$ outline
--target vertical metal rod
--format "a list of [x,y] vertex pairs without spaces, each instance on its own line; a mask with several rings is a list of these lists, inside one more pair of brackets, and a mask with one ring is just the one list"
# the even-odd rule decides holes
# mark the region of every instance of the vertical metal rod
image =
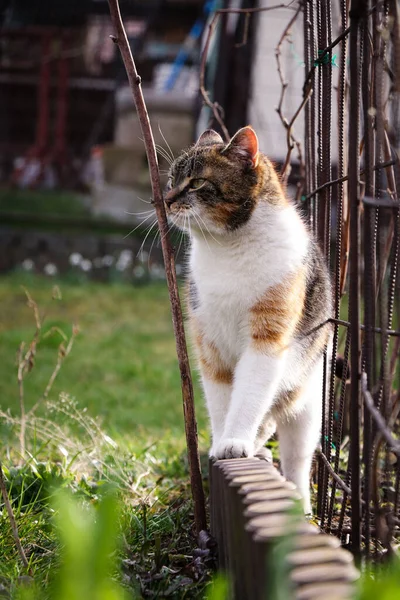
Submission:
[[[312,189],[312,182],[311,165],[312,161],[311,148],[311,138],[312,134],[310,116],[310,99],[306,104],[304,109],[305,127],[304,145],[305,147],[305,189],[303,193],[308,194]],[[303,17],[304,54],[305,72],[309,72],[311,65],[311,51],[312,53],[311,41],[310,4],[307,0],[304,4]],[[311,209],[312,203],[311,199],[306,207],[308,223],[312,224],[312,213]]]
[[[310,111],[311,146],[310,151],[311,155],[310,168],[311,177],[310,182],[311,189],[315,189],[317,185],[317,158],[316,135],[316,104],[317,100],[316,87],[316,74],[314,70],[311,78],[311,82],[313,93],[309,101]],[[315,60],[316,56],[316,42],[315,19],[315,0],[310,0],[310,19],[311,47],[310,51],[311,55],[311,61]],[[312,205],[312,230],[315,235],[317,233],[318,213],[317,197],[315,196],[311,199]]]
[[349,172],[348,189],[350,208],[350,236],[351,240],[349,254],[349,314],[351,339],[350,360],[351,367],[350,402],[350,445],[351,489],[352,528],[351,543],[353,553],[359,558],[361,546],[361,512],[360,479],[360,394],[359,382],[360,362],[360,313],[359,290],[359,264],[360,228],[359,147],[360,94],[360,22],[365,8],[363,0],[352,0],[350,12],[350,118],[349,137]]
[[[369,388],[373,385],[374,334],[373,329],[375,322],[375,251],[373,241],[373,233],[375,217],[375,208],[367,206],[364,213],[364,271],[363,288],[365,332],[364,336],[363,365],[367,376]],[[371,113],[370,73],[372,57],[369,40],[370,33],[368,23],[364,25],[364,49],[362,75],[362,96],[364,123],[364,153],[365,191],[367,196],[373,196],[374,186],[374,172],[373,168],[374,150],[374,132]],[[363,496],[364,502],[364,525],[365,553],[367,560],[370,553],[370,543],[371,539],[370,528],[371,476],[371,453],[372,443],[371,418],[368,410],[364,410],[363,445],[363,458],[364,480]],[[370,0],[367,0],[367,9],[370,5]]]

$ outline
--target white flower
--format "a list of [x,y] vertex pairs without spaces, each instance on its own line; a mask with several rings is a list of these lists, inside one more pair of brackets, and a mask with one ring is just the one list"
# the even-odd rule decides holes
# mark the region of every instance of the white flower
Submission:
[[118,260],[129,263],[130,262],[132,261],[133,254],[131,250],[127,249],[125,249],[121,251],[121,252]]
[[117,270],[122,271],[132,264],[132,261],[133,255],[132,251],[126,249],[122,251],[121,252],[117,261],[116,266]]
[[138,265],[134,267],[133,271],[133,275],[138,278],[140,278],[144,276],[145,272],[144,266]]
[[159,279],[161,279],[165,277],[165,272],[162,266],[161,266],[157,264],[152,264],[150,268],[150,272],[153,277]]
[[44,273],[47,275],[51,276],[55,276],[58,272],[57,266],[56,265],[52,263],[49,263],[45,265],[44,269]]
[[69,260],[70,265],[75,266],[81,265],[80,264],[83,258],[81,254],[77,252],[75,252],[70,255]]
[[83,259],[81,262],[80,266],[83,271],[85,272],[89,272],[92,268],[92,262],[88,259]]
[[22,268],[27,271],[31,271],[34,267],[34,262],[30,259],[25,259],[22,263]]
[[106,255],[102,258],[102,262],[103,266],[110,267],[114,262],[114,257],[111,255]]

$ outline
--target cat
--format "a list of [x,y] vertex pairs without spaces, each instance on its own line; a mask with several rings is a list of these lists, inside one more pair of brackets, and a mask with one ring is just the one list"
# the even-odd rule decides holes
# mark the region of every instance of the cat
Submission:
[[168,218],[179,228],[191,234],[188,270],[188,314],[212,430],[210,456],[216,459],[250,457],[262,452],[266,442],[278,430],[281,467],[284,476],[295,483],[303,499],[305,513],[311,513],[309,478],[313,453],[319,441],[321,424],[324,351],[331,339],[331,327],[326,320],[331,316],[332,298],[330,275],[321,251],[295,206],[286,196],[274,166],[260,151],[256,132],[249,125],[239,130],[227,144],[214,130],[206,130],[194,145],[178,157],[171,166],[164,200]]

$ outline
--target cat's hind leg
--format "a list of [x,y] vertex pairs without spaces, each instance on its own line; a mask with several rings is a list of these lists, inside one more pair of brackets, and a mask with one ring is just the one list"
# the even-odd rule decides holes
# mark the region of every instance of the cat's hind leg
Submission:
[[267,448],[265,446],[266,443],[276,431],[276,421],[269,412],[265,416],[263,421],[258,430],[257,436],[254,447],[255,447],[255,456],[272,462],[272,452]]
[[306,384],[298,392],[293,409],[291,413],[277,417],[277,426],[282,474],[296,485],[302,497],[305,514],[312,513],[310,497],[310,471],[314,452],[320,440],[322,409],[322,360],[313,371]]

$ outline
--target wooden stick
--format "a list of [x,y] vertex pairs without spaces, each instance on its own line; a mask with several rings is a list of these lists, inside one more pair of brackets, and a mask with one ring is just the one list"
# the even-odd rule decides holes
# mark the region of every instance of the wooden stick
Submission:
[[194,511],[196,529],[198,533],[206,528],[206,519],[204,493],[201,475],[197,439],[197,427],[195,415],[193,388],[184,329],[182,312],[177,284],[173,250],[168,237],[168,226],[161,188],[157,157],[151,126],[141,87],[141,79],[137,71],[127,38],[120,12],[118,0],[108,0],[112,23],[117,36],[111,38],[118,45],[127,74],[142,132],[149,166],[153,200],[161,236],[161,242],[171,306],[174,331],[180,372],[186,437]]

